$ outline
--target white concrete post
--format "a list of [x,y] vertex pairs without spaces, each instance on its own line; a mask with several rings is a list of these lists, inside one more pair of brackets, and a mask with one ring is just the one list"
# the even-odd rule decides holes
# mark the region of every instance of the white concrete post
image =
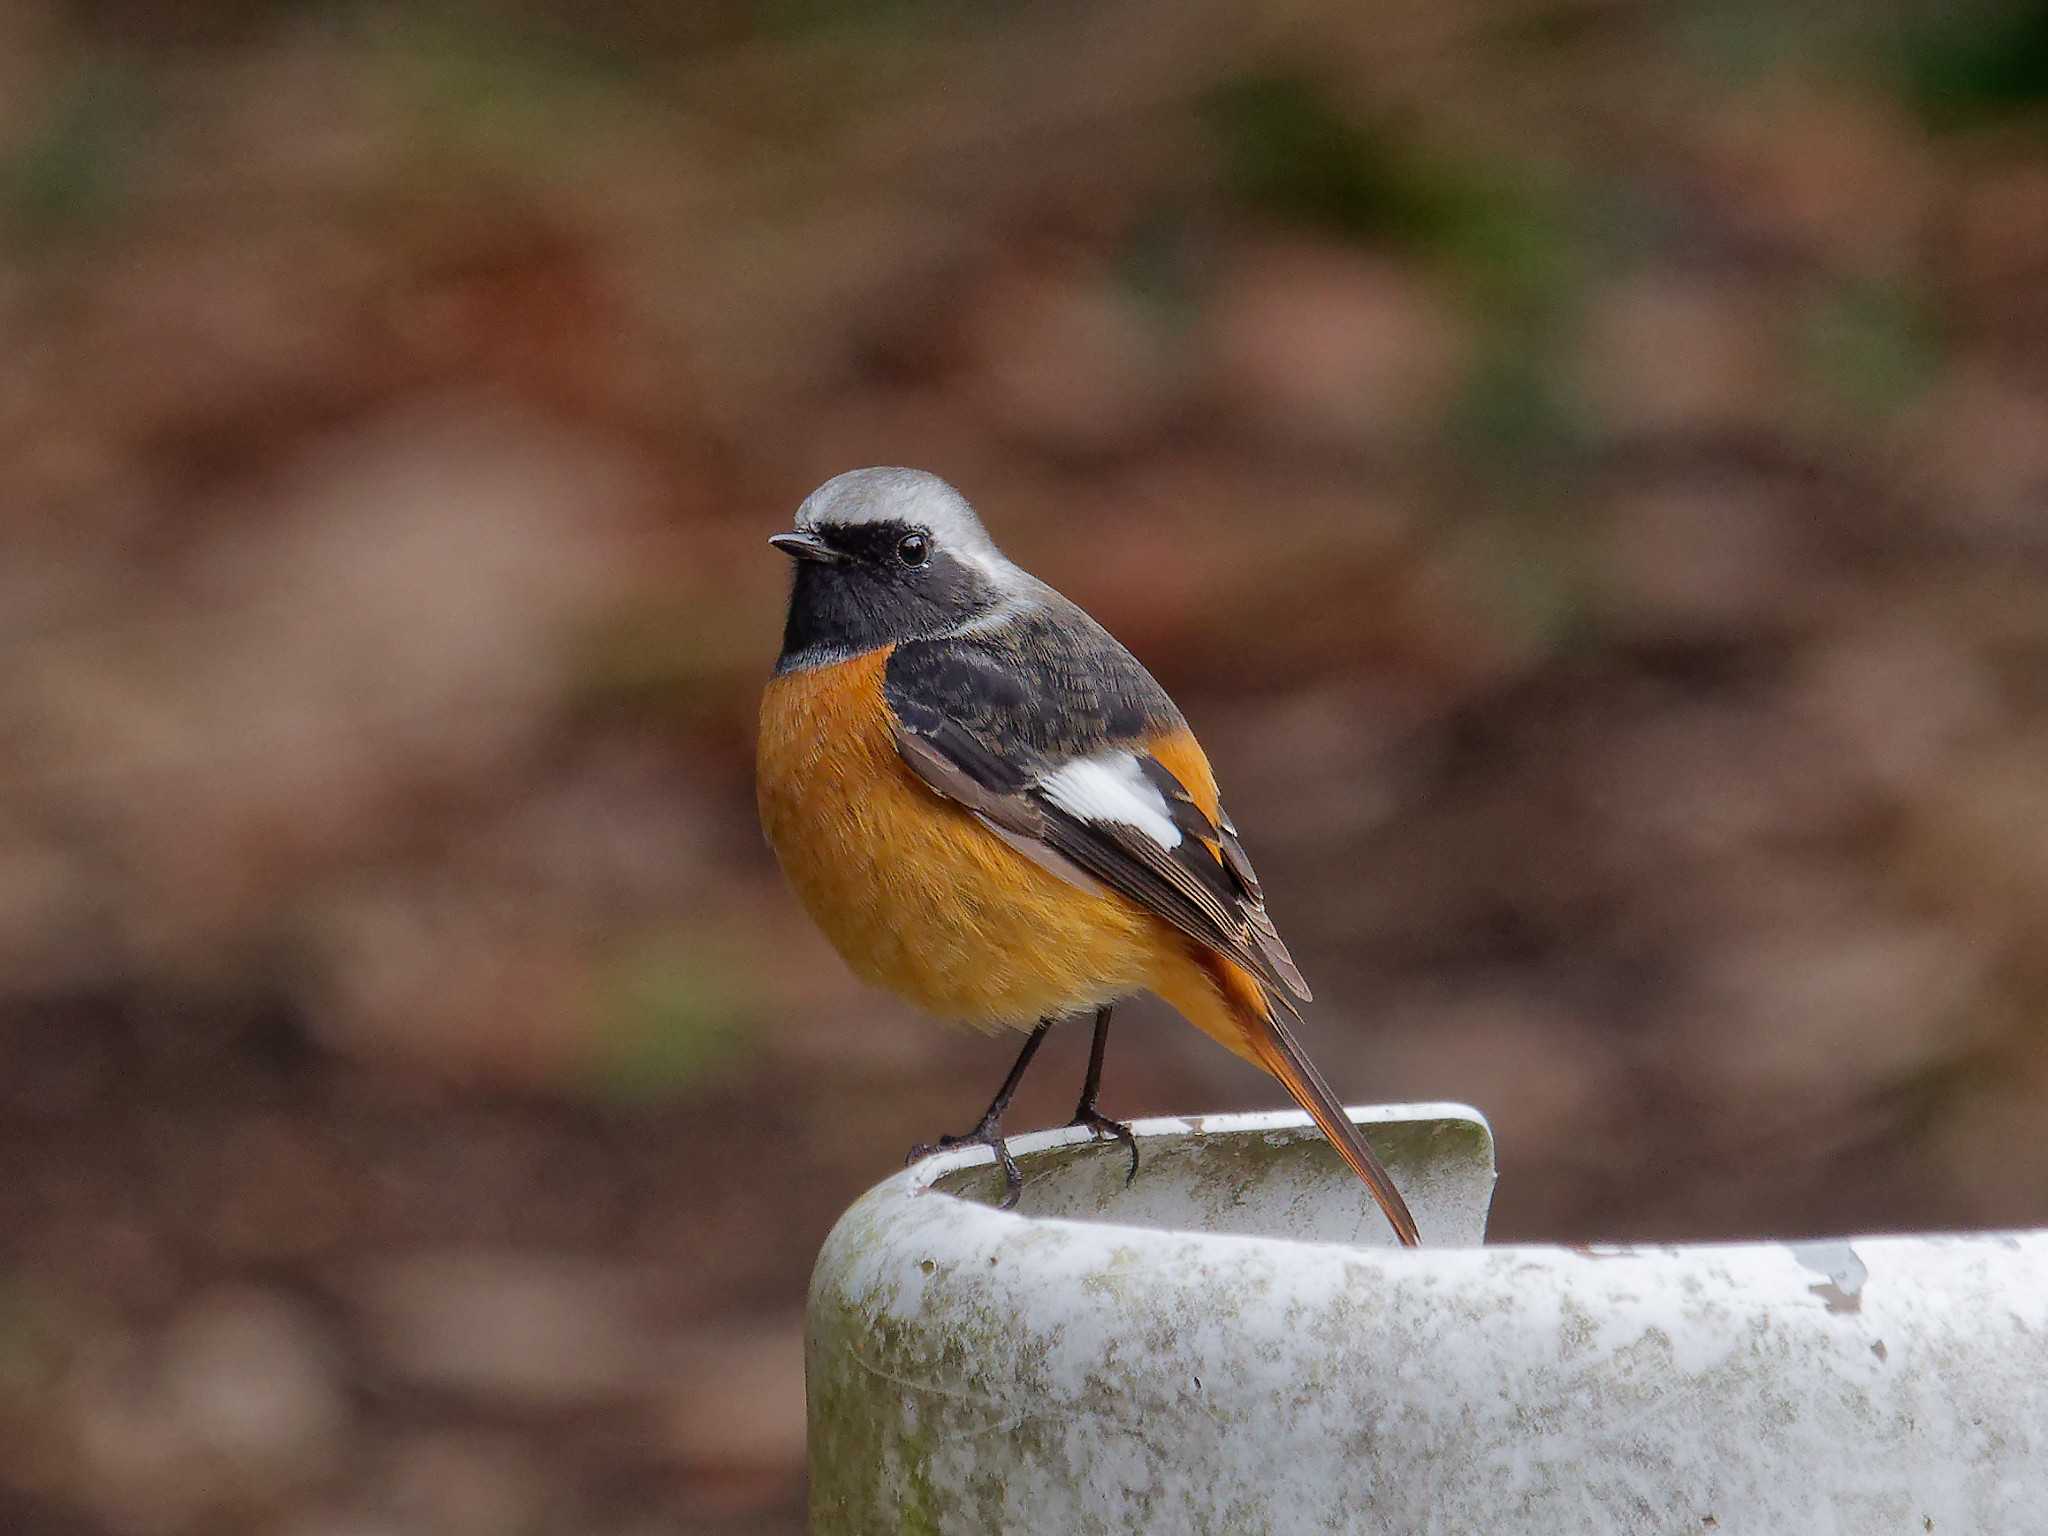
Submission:
[[1399,1252],[1367,1196],[1298,1114],[1141,1122],[1139,1179],[1123,1187],[1123,1151],[1067,1131],[1017,1138],[1026,1189],[1017,1212],[991,1209],[996,1178],[980,1148],[932,1159],[883,1182],[851,1208],[827,1241],[813,1278],[808,1337],[812,1527],[817,1536],[890,1533],[1222,1536],[1226,1533],[1713,1533],[1982,1536],[2048,1532],[2048,1234],[1633,1249],[1479,1248],[1494,1171],[1486,1123],[1469,1109],[1426,1106],[1353,1112],[1409,1197],[1429,1248]]

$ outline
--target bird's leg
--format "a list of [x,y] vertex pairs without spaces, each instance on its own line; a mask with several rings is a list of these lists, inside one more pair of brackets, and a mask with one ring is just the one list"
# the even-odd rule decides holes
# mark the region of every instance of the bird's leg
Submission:
[[935,1145],[920,1144],[912,1148],[907,1161],[914,1162],[934,1152],[965,1145],[985,1145],[993,1149],[1004,1179],[1005,1193],[999,1208],[1007,1210],[1015,1205],[1022,1189],[1022,1175],[1000,1132],[1000,1123],[1027,1069],[1053,1022],[1050,1018],[1039,1021],[1030,1035],[1001,1086],[974,1130],[958,1136],[942,1136]]
[[1120,1141],[1128,1148],[1130,1164],[1125,1180],[1127,1187],[1134,1179],[1139,1165],[1139,1155],[1135,1137],[1129,1125],[1109,1118],[1098,1111],[1097,1107],[1104,1056],[1113,1006],[1105,1005],[1097,1010],[1089,1062],[1080,1098],[1071,1125],[1089,1127],[1095,1134]]

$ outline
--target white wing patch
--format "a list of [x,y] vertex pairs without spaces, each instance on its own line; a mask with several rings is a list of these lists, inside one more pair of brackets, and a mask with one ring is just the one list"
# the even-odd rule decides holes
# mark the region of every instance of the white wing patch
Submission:
[[1125,751],[1111,751],[1069,762],[1038,780],[1038,788],[1053,805],[1084,821],[1111,822],[1137,829],[1165,849],[1178,846],[1183,837],[1159,788],[1146,778],[1135,755]]

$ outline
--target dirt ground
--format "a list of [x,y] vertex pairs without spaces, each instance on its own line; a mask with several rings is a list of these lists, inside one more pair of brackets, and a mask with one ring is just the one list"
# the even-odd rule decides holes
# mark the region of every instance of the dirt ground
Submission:
[[[825,475],[868,462],[922,464],[960,484],[1013,554],[1091,609],[1148,661],[1199,728],[1317,1003],[1303,1034],[1347,1098],[1471,1101],[1497,1128],[1500,1239],[1691,1238],[2048,1222],[2048,108],[2048,8],[1999,5],[1670,6],[1600,0],[977,7],[786,0],[692,7],[14,1],[0,13],[0,1528],[14,1536],[688,1536],[801,1529],[801,1313],[809,1262],[837,1212],[921,1139],[965,1126],[1005,1069],[1009,1044],[945,1031],[853,983],[783,890],[752,819],[751,719],[778,638],[787,572],[762,542]],[[1276,1105],[1279,1090],[1148,1003],[1112,1047],[1105,1106],[1120,1115]],[[1080,1030],[1049,1044],[1011,1123],[1064,1119],[1086,1052]]]

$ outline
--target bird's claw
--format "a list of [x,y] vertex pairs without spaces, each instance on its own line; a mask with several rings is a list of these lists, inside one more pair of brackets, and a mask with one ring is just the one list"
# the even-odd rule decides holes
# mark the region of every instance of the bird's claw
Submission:
[[1070,1125],[1087,1127],[1095,1137],[1121,1142],[1128,1151],[1130,1164],[1125,1181],[1127,1187],[1134,1181],[1139,1165],[1139,1152],[1134,1133],[1128,1124],[1110,1118],[1091,1108],[1078,1110]]
[[987,1146],[993,1151],[1004,1180],[1005,1193],[997,1208],[1004,1210],[1013,1209],[1022,1193],[1023,1175],[996,1123],[985,1122],[973,1131],[959,1135],[942,1135],[936,1144],[918,1144],[912,1147],[906,1159],[906,1166],[938,1152],[974,1145]]

